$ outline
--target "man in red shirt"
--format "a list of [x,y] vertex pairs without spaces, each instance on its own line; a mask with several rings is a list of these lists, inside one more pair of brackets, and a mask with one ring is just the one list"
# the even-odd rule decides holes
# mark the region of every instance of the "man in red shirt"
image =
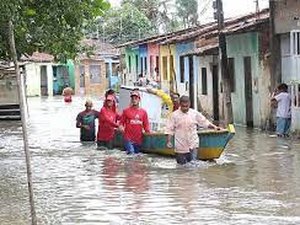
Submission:
[[99,122],[97,138],[97,146],[100,147],[104,147],[110,149],[113,147],[112,142],[115,134],[115,130],[118,126],[117,122],[118,116],[116,112],[116,108],[115,97],[112,95],[107,95],[105,100],[104,105],[101,109],[99,117]]
[[131,105],[123,111],[121,118],[120,124],[123,125],[119,128],[124,132],[123,136],[124,140],[124,147],[128,155],[129,154],[139,153],[142,144],[143,130],[147,133],[151,132],[150,131],[150,129],[149,122],[147,112],[143,109],[139,107],[140,97],[140,95],[138,91],[132,91],[130,95],[131,99]]

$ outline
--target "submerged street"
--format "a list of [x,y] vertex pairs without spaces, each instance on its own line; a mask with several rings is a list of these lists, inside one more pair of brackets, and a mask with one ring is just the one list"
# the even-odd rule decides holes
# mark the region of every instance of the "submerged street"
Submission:
[[[177,167],[175,159],[143,154],[137,157],[127,156],[124,152],[117,150],[98,151],[94,143],[83,144],[79,143],[79,130],[75,126],[76,115],[84,109],[84,98],[75,97],[71,104],[64,103],[61,97],[47,98],[28,98],[30,116],[28,125],[29,141],[32,159],[33,184],[38,224],[90,224],[206,224],[210,225],[221,224],[281,224],[300,224],[300,140],[289,140],[270,138],[269,134],[256,130],[249,130],[242,128],[236,128],[236,134],[221,157],[217,162],[199,162],[189,167]],[[30,225],[30,217],[25,160],[20,122],[0,122],[0,225]],[[99,110],[101,106],[100,99],[94,99],[94,109]]]

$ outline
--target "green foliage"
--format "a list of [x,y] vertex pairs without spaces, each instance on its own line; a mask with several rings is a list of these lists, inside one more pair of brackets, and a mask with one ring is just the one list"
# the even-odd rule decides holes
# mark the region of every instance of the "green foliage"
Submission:
[[105,11],[110,8],[110,4],[103,0],[8,0],[10,1],[0,0],[0,58],[5,59],[10,59],[8,43],[7,25],[9,20],[13,21],[17,53],[19,58],[23,54],[31,54],[35,51],[46,52],[54,55],[59,60],[65,60],[68,58],[74,58],[78,52],[79,42],[83,36],[83,32],[86,26],[98,16],[103,15]]
[[109,10],[98,22],[98,31],[102,37],[103,37],[108,41],[115,44],[121,43],[146,37],[153,34],[154,30],[149,19],[133,5],[129,3],[125,3],[120,6],[122,7]]
[[197,25],[198,21],[198,11],[197,13],[198,5],[197,0],[176,0],[177,15],[182,21],[184,25],[184,27],[190,27],[196,25]]

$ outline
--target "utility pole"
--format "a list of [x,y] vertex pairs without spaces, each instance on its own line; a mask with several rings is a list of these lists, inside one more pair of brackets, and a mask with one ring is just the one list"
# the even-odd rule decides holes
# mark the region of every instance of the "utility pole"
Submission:
[[271,88],[270,92],[272,93],[272,92],[275,88],[281,81],[281,75],[280,70],[281,72],[280,54],[280,50],[279,52],[280,46],[280,42],[278,36],[276,35],[275,28],[275,19],[276,1],[274,0],[269,0],[270,16],[270,37],[269,41],[270,45],[270,51],[271,55],[270,56],[271,66],[270,70],[271,74]]
[[223,5],[222,0],[215,0],[213,3],[214,13],[214,17],[217,21],[218,23],[219,37],[219,51],[220,57],[221,71],[221,75],[223,87],[223,97],[224,105],[225,123],[228,124],[233,123],[233,115],[231,97],[231,87],[230,78],[228,70],[227,50],[226,45],[226,38],[225,34],[223,30],[225,26],[224,22],[224,18]]
[[27,124],[25,112],[25,103],[26,105],[25,97],[24,93],[25,93],[23,82],[24,81],[21,77],[19,66],[17,58],[17,55],[15,43],[15,39],[13,25],[12,20],[8,20],[8,40],[10,48],[10,54],[13,61],[14,62],[15,70],[17,77],[18,90],[20,106],[21,117],[24,148],[26,164],[27,176],[27,181],[29,193],[29,198],[31,214],[31,224],[33,225],[37,225],[37,220],[35,208],[33,190],[32,179],[32,175],[31,164],[29,146],[28,141]]

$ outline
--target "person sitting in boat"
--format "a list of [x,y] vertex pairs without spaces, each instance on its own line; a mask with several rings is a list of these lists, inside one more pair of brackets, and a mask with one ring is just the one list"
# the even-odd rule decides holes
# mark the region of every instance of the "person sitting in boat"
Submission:
[[99,123],[97,137],[97,146],[100,148],[104,147],[105,148],[112,149],[113,145],[112,144],[115,134],[115,130],[118,126],[117,119],[119,119],[118,115],[116,112],[115,101],[115,97],[112,95],[107,95],[104,102],[104,106],[101,108],[99,118]]
[[95,141],[95,119],[98,119],[99,115],[99,112],[95,110],[92,109],[93,105],[92,101],[91,100],[87,100],[85,103],[85,107],[86,109],[78,114],[76,118],[76,127],[79,128],[80,128],[80,141]]
[[72,99],[73,89],[70,87],[69,86],[67,83],[65,87],[63,90],[62,94],[64,97],[64,102],[72,102]]
[[120,129],[123,133],[124,143],[124,147],[127,153],[130,154],[139,153],[142,144],[143,130],[147,133],[150,133],[150,127],[147,112],[139,106],[140,100],[140,95],[138,91],[132,91],[130,95],[131,99],[130,106],[123,111],[120,122]]
[[137,81],[137,86],[142,86],[142,87],[146,86],[147,82],[147,79],[142,75],[144,74],[139,74],[139,76],[137,77],[139,77]]
[[199,139],[197,131],[197,126],[219,130],[222,129],[217,126],[213,124],[207,119],[199,112],[195,110],[190,108],[190,98],[187,96],[181,96],[179,100],[180,108],[171,114],[168,122],[166,127],[167,141],[167,148],[173,148],[173,145],[171,141],[173,135],[175,139],[175,146],[176,160],[178,164],[185,164],[197,158],[197,150],[199,146]]

